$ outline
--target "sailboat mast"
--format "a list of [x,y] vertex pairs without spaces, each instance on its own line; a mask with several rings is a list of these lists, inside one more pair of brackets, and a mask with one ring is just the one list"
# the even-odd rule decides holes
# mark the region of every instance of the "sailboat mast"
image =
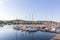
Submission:
[[32,28],[33,26],[33,13],[32,15]]

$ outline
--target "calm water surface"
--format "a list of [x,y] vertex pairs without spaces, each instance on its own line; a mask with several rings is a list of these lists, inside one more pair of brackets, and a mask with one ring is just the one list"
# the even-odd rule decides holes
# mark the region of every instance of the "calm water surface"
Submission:
[[53,33],[43,32],[39,31],[35,32],[31,32],[19,31],[13,29],[12,26],[7,25],[7,26],[2,27],[4,28],[0,27],[0,40],[49,40],[55,36],[55,34]]

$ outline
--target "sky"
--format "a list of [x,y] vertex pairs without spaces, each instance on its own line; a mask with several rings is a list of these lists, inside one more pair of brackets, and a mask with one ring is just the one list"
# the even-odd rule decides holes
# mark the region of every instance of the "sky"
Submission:
[[0,20],[10,20],[17,19],[30,20],[38,20],[51,21],[55,21],[60,22],[60,0],[0,0]]

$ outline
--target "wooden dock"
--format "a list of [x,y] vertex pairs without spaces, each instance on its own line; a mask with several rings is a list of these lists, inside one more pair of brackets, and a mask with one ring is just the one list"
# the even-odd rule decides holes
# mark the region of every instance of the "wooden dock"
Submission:
[[57,35],[50,40],[60,40],[60,34],[55,34]]

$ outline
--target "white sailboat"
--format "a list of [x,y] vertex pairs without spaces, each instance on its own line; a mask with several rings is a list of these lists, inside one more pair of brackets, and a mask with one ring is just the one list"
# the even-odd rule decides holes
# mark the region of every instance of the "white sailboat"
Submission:
[[[14,27],[14,29],[19,30],[27,31],[32,32],[36,32],[37,30],[37,28],[34,28],[33,23],[33,19],[32,17],[32,22],[31,20],[32,24],[30,26],[29,24],[25,26],[24,25],[21,27],[17,25],[17,20],[16,23],[16,27]],[[32,16],[33,17],[33,14]],[[28,25],[29,25],[29,26],[28,27]]]
[[32,16],[32,22],[31,20],[32,24],[27,28],[29,32],[36,32],[37,30],[37,28],[34,28],[33,23],[33,13]]

